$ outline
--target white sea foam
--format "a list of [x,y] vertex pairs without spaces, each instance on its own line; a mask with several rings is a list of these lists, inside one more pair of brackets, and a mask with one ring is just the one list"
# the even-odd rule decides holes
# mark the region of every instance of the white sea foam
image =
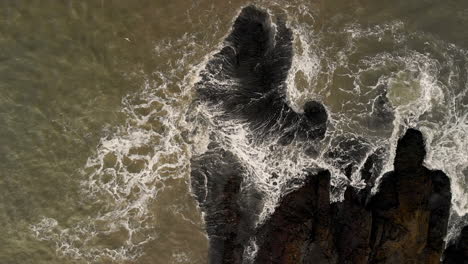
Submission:
[[[339,66],[350,70],[348,76],[355,79],[352,91],[356,101],[352,103],[359,109],[359,104],[367,104],[361,98],[371,95],[381,87],[386,87],[387,96],[393,105],[395,117],[392,130],[373,137],[366,128],[361,126],[353,130],[353,134],[365,138],[371,145],[371,150],[381,147],[389,148],[381,175],[393,169],[393,162],[397,141],[407,128],[413,127],[421,130],[425,134],[428,153],[425,163],[430,169],[442,169],[451,179],[452,197],[452,208],[459,216],[468,213],[468,189],[467,185],[468,149],[468,109],[466,105],[468,87],[466,83],[460,88],[460,77],[468,71],[453,64],[457,60],[468,61],[467,52],[453,45],[436,40],[432,42],[426,42],[427,50],[439,50],[443,55],[443,59],[428,52],[408,48],[410,41],[416,41],[427,36],[420,32],[409,34],[401,21],[364,29],[356,24],[347,25],[341,32],[319,33],[311,43],[315,50],[313,54],[323,54],[319,56],[311,56],[304,60],[301,53],[293,63],[309,65],[312,57],[323,61],[313,65],[323,65],[319,72],[332,75]],[[331,132],[334,136],[345,135],[348,124],[359,124],[359,118],[364,115],[358,111],[334,112],[333,108],[329,108],[332,119]],[[352,63],[347,59],[358,52],[362,40],[379,42],[386,41],[391,43],[396,50],[363,55],[360,61]],[[347,44],[338,52],[335,60],[333,54],[327,54],[319,39],[325,39],[324,34],[340,34],[347,35]],[[376,83],[367,86],[359,79],[368,71],[377,71],[383,69]],[[326,100],[330,94],[326,89],[338,89],[331,83],[327,83],[325,88],[315,89],[320,91],[319,98]],[[293,88],[292,99],[300,98],[311,98],[308,93]],[[316,68],[310,65],[310,78],[317,78]],[[359,183],[359,175],[353,175],[352,185]],[[297,37],[302,42],[305,38],[301,36]],[[296,30],[295,34],[302,34],[300,30]],[[289,85],[295,85],[294,81],[289,81]]]
[[[39,240],[46,240],[55,243],[58,253],[77,259],[82,259],[90,263],[104,259],[123,261],[137,259],[142,253],[142,246],[157,237],[158,233],[154,229],[155,216],[149,207],[158,199],[158,193],[164,189],[168,179],[187,178],[190,171],[190,145],[186,143],[183,134],[188,128],[186,121],[187,106],[192,101],[193,85],[198,80],[199,70],[204,69],[204,63],[193,65],[186,63],[189,57],[185,54],[175,61],[180,67],[170,71],[155,73],[156,78],[146,81],[145,85],[138,95],[130,95],[123,99],[123,112],[127,114],[128,118],[125,124],[116,128],[114,132],[101,139],[95,154],[88,159],[82,171],[85,179],[82,183],[83,204],[94,204],[100,210],[94,212],[86,218],[76,222],[68,227],[61,226],[57,220],[45,217],[41,222],[31,226],[31,230]],[[179,44],[181,51],[190,51],[189,46],[193,44],[186,34],[176,43],[164,43],[163,47]],[[101,240],[111,239],[113,246],[106,246],[102,244]],[[118,236],[117,240],[112,240],[112,236]]]
[[245,248],[243,254],[243,264],[249,264],[254,263],[254,261],[258,252],[258,246],[256,242],[255,237],[253,237],[249,240],[248,244]]
[[222,147],[232,152],[241,162],[247,171],[244,180],[247,185],[252,185],[264,195],[264,205],[259,217],[259,223],[263,222],[274,210],[277,205],[279,200],[284,193],[299,186],[291,184],[291,180],[304,178],[307,174],[306,170],[319,167],[323,167],[325,165],[309,157],[304,153],[304,149],[299,143],[295,143],[288,146],[282,146],[277,142],[277,138],[266,139],[265,141],[259,142],[254,139],[254,135],[249,129],[247,125],[235,120],[225,120],[219,117],[222,112],[216,112],[211,108],[201,105],[200,113],[204,114],[212,123],[212,132],[216,138],[216,142],[220,143]]
[[[287,80],[288,103],[299,113],[306,100],[313,99],[325,102],[330,119],[326,139],[316,145],[318,152],[315,157],[309,157],[300,143],[282,146],[273,138],[258,143],[246,124],[236,120],[225,120],[220,109],[199,103],[187,110],[198,74],[214,51],[206,57],[203,63],[191,66],[185,53],[177,62],[181,67],[169,72],[159,73],[158,81],[148,81],[137,101],[129,97],[123,100],[124,110],[130,120],[110,135],[102,139],[94,156],[89,158],[83,172],[88,177],[83,183],[83,192],[90,201],[94,200],[103,205],[99,213],[70,227],[62,227],[55,219],[47,218],[30,227],[38,239],[53,241],[62,254],[93,261],[101,257],[123,260],[136,259],[141,253],[141,246],[156,237],[157,233],[145,232],[153,228],[151,221],[153,216],[148,207],[156,199],[167,178],[186,177],[190,173],[190,156],[203,154],[212,139],[234,154],[246,169],[245,182],[259,190],[264,196],[264,205],[258,215],[261,224],[274,210],[283,194],[297,187],[295,180],[305,177],[307,168],[325,168],[332,172],[332,185],[341,190],[333,193],[332,201],[340,200],[345,186],[349,184],[360,188],[364,185],[358,173],[366,158],[379,147],[387,148],[382,174],[393,169],[393,161],[397,140],[408,127],[416,127],[426,135],[428,154],[425,162],[428,167],[443,170],[451,179],[453,208],[458,215],[468,213],[467,162],[468,152],[468,122],[466,100],[468,87],[454,89],[461,73],[454,66],[447,82],[441,79],[441,68],[446,67],[428,53],[405,48],[406,42],[415,37],[406,33],[402,21],[366,28],[351,24],[335,32],[318,32],[310,26],[296,20],[289,24],[294,34],[294,53],[293,64]],[[335,160],[326,157],[326,153],[336,147],[331,139],[351,136],[364,138],[370,146],[362,159],[357,161],[357,169],[348,181]],[[391,129],[374,131],[364,124],[373,110],[372,102],[381,94],[380,87],[384,87],[393,106],[395,118]],[[379,42],[391,42],[399,51],[363,55],[359,61],[351,61],[351,57],[358,52],[363,39]],[[127,237],[120,245],[113,248],[98,248],[94,239],[101,235],[109,235],[123,230]],[[352,78],[351,87],[336,86],[333,80],[338,70],[346,70],[340,75]],[[334,34],[346,38],[345,46],[333,47],[326,34]],[[286,7],[291,20],[297,11],[303,16],[313,16],[303,5],[298,9]],[[364,83],[363,76],[374,71],[382,74],[372,83]],[[451,50],[468,60],[467,52],[450,45],[437,47]],[[414,90],[414,96],[406,98],[398,91],[398,85]],[[255,240],[244,250],[248,256],[254,256],[256,251]],[[163,43],[154,52],[170,52],[164,49],[175,43]],[[454,60],[447,51],[446,64]],[[185,35],[181,42],[190,42],[190,35]],[[343,93],[343,98],[336,97],[336,89]],[[184,261],[185,255],[181,253],[175,257]],[[178,91],[170,96],[166,91],[171,89]],[[133,238],[144,232],[143,238]],[[217,84],[225,86],[231,83]]]

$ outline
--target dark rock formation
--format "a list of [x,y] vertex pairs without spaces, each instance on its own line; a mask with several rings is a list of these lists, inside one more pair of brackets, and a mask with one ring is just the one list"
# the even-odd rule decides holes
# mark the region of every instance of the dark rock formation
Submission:
[[[242,253],[247,242],[253,235],[256,239],[258,248],[255,263],[348,263],[352,264],[377,263],[440,263],[448,221],[451,197],[449,179],[440,171],[431,171],[422,165],[426,153],[422,133],[410,128],[405,135],[399,140],[394,164],[395,170],[384,175],[379,186],[379,191],[371,198],[368,189],[358,190],[350,187],[346,190],[344,201],[330,205],[330,173],[326,171],[310,172],[302,187],[285,195],[273,215],[261,226],[255,229],[252,224],[252,219],[246,216],[250,212],[241,209],[245,201],[240,198],[240,189],[239,164],[230,153],[218,149],[210,151],[201,158],[194,160],[194,168],[192,175],[194,190],[204,211],[211,248],[211,263],[242,263],[243,258]],[[466,227],[458,242],[451,245],[446,252],[445,263],[456,263],[466,252]]]
[[[255,225],[261,197],[242,181],[249,175],[234,155],[212,143],[205,154],[192,158],[192,189],[204,213],[206,228],[210,241],[210,263],[246,263],[245,248],[252,240],[256,241],[257,251],[254,263],[354,264],[439,263],[443,251],[451,201],[450,183],[448,178],[443,172],[430,170],[422,166],[426,153],[422,133],[410,128],[398,142],[394,164],[395,170],[382,176],[377,194],[372,196],[370,191],[383,167],[381,156],[385,151],[382,147],[369,156],[370,147],[358,138],[335,138],[337,148],[324,155],[336,162],[346,175],[351,176],[359,168],[358,164],[365,163],[360,172],[368,187],[359,190],[349,187],[342,202],[330,204],[330,173],[326,171],[310,171],[300,188],[285,194],[272,216],[259,226]],[[208,64],[197,87],[199,99],[212,107],[222,110],[222,118],[241,120],[250,126],[254,139],[261,141],[266,136],[280,137],[280,143],[286,144],[294,140],[316,140],[324,136],[327,119],[327,112],[322,104],[312,101],[305,104],[303,113],[297,113],[288,106],[285,97],[285,81],[292,62],[292,34],[280,18],[273,27],[267,13],[249,5],[242,10],[225,42],[225,46]],[[460,239],[445,251],[445,263],[456,263],[466,255],[466,228]],[[383,97],[375,102],[374,113],[378,122],[392,120],[393,116],[387,109],[388,102]]]
[[192,159],[192,169],[191,182],[192,190],[204,214],[206,230],[210,239],[210,263],[241,263],[244,246],[249,236],[252,224],[251,216],[243,212],[247,209],[242,207],[241,187],[242,181],[241,173],[245,173],[237,159],[229,152],[217,147],[212,144],[209,151],[200,157]]
[[305,104],[303,113],[298,113],[292,110],[286,102],[286,80],[292,61],[292,32],[286,26],[282,19],[278,19],[274,28],[268,13],[253,6],[248,6],[243,9],[234,23],[232,31],[225,41],[225,47],[209,61],[205,69],[201,74],[202,79],[197,85],[197,90],[200,100],[221,108],[224,112],[226,117],[247,122],[252,130],[261,139],[265,136],[273,134],[280,137],[282,143],[287,144],[295,138],[301,140],[322,138],[326,132],[327,113],[324,106],[320,102],[310,101]]
[[451,200],[450,183],[448,178],[442,171],[432,171],[422,166],[423,161],[426,153],[422,133],[410,128],[398,143],[394,165],[395,171],[385,174],[379,186],[379,191],[371,200],[368,207],[373,216],[372,233],[370,241],[372,251],[369,263],[438,263],[443,250],[449,215]]
[[368,127],[375,130],[380,129],[385,129],[389,131],[393,128],[394,113],[389,100],[385,91],[383,93],[376,97],[372,105],[372,110],[370,114],[369,122]]
[[456,240],[451,242],[446,249],[444,253],[444,259],[442,263],[445,264],[468,264],[468,226],[465,226],[461,231],[460,235],[459,236]]
[[367,189],[357,190],[350,187],[345,193],[344,201],[328,206],[325,201],[329,201],[329,178],[327,173],[319,173],[320,177],[309,177],[303,187],[285,197],[271,218],[262,228],[260,249],[257,257],[258,263],[438,263],[443,250],[448,221],[451,197],[449,179],[440,171],[430,171],[422,165],[426,153],[422,133],[410,128],[405,135],[399,140],[394,164],[395,170],[383,176],[379,192],[369,200]]
[[331,245],[330,206],[329,192],[330,182],[330,173],[327,171],[321,171],[316,173],[310,173],[306,179],[304,184],[301,188],[286,195],[282,200],[281,204],[267,222],[262,226],[258,232],[257,241],[259,248],[255,263],[309,263],[305,260],[313,257],[315,261],[310,263],[328,263],[329,259],[333,257]]
[[386,154],[386,149],[382,147],[376,150],[371,154],[367,158],[362,167],[360,172],[361,176],[361,179],[363,179],[366,185],[364,189],[361,192],[361,199],[365,199],[370,196],[371,190],[375,186],[377,178],[381,173],[383,169],[384,163],[384,158],[383,158]]

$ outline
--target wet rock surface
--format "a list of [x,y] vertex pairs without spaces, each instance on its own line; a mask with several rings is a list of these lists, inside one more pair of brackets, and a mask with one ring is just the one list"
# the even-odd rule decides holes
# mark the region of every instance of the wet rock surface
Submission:
[[446,249],[444,253],[444,257],[443,264],[468,264],[468,226],[465,226],[461,231],[459,236],[455,240],[450,242]]
[[387,94],[384,92],[375,99],[372,105],[372,110],[370,114],[369,127],[373,129],[388,129],[392,127],[394,119],[395,119],[393,109],[391,108],[391,104],[388,99]]
[[192,190],[204,214],[205,225],[207,233],[210,239],[210,263],[242,263],[243,248],[248,238],[251,225],[250,217],[244,211],[246,208],[242,206],[241,188],[242,180],[241,174],[244,173],[240,164],[232,153],[216,146],[212,145],[208,151],[203,155],[192,160],[192,169],[191,182]]
[[[395,170],[384,175],[376,194],[372,196],[366,188],[360,190],[350,187],[346,191],[344,200],[337,203],[330,203],[330,173],[326,171],[310,171],[301,187],[285,195],[271,217],[260,226],[254,227],[245,215],[249,212],[241,209],[243,201],[239,196],[240,188],[239,166],[229,152],[217,150],[206,154],[195,162],[192,179],[195,192],[205,213],[207,228],[211,243],[211,263],[243,263],[245,257],[242,252],[249,239],[255,238],[258,249],[253,263],[440,263],[444,248],[444,240],[447,228],[451,198],[449,178],[442,172],[430,170],[424,167],[422,162],[426,153],[422,133],[410,128],[403,137],[399,140],[394,165]],[[465,227],[458,242],[450,245],[445,254],[445,263],[455,263],[466,254],[466,244],[467,230]],[[208,183],[207,192],[201,187]]]
[[311,172],[305,180],[304,184],[301,188],[286,195],[282,200],[281,204],[263,226],[258,230],[257,241],[259,249],[254,263],[302,263],[308,259],[314,259],[316,264],[323,260],[326,264],[328,260],[333,257],[332,248],[328,248],[331,243],[330,202],[329,192],[330,184],[330,174],[327,170],[326,171]]
[[384,175],[379,186],[379,191],[371,198],[367,206],[372,213],[372,234],[370,240],[371,250],[370,263],[438,263],[442,254],[447,227],[451,200],[450,183],[448,178],[442,171],[432,171],[426,168],[422,164],[426,153],[422,133],[410,128],[398,143],[394,165],[395,170]]
[[235,21],[230,34],[225,41],[225,47],[210,60],[201,75],[201,81],[196,85],[199,100],[221,109],[225,118],[229,118],[246,122],[259,138],[273,135],[281,138],[282,144],[288,144],[293,140],[319,139],[324,137],[328,115],[324,106],[318,101],[308,101],[304,106],[303,113],[295,112],[288,104],[286,98],[286,78],[291,67],[293,55],[291,30],[287,28],[284,20],[280,18],[273,24],[268,13],[253,6],[246,6]]
[[[348,264],[439,263],[443,253],[451,202],[450,181],[442,171],[433,171],[423,166],[426,151],[423,137],[420,131],[410,128],[398,142],[394,163],[394,171],[388,172],[380,179],[376,179],[383,167],[380,155],[388,150],[380,148],[368,156],[369,148],[361,140],[351,138],[343,143],[338,151],[330,151],[327,155],[332,159],[341,161],[340,166],[348,177],[358,171],[367,185],[361,189],[347,188],[342,202],[330,203],[330,172],[325,170],[310,170],[302,183],[294,190],[284,194],[274,212],[262,224],[257,221],[262,198],[242,181],[250,174],[230,151],[212,143],[205,153],[192,159],[192,189],[204,214],[206,228],[210,241],[210,263],[325,263]],[[224,48],[208,63],[205,71],[201,73],[202,80],[197,84],[199,100],[222,111],[222,118],[240,120],[249,126],[259,141],[268,136],[279,137],[278,144],[288,144],[294,140],[317,140],[323,138],[326,132],[327,112],[321,102],[311,101],[306,103],[302,113],[292,111],[285,99],[285,82],[292,59],[292,34],[280,18],[274,27],[267,13],[251,5],[242,10],[235,22],[231,34],[227,37]],[[445,263],[457,263],[466,253],[466,228],[459,241],[451,245],[445,253]],[[393,120],[393,114],[386,110],[387,101],[380,99],[375,104],[375,113],[379,123]],[[374,195],[370,190],[376,185],[380,186]]]

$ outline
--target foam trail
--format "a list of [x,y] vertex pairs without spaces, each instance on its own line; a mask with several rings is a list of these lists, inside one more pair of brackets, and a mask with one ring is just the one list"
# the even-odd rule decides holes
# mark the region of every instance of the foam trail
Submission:
[[[123,99],[123,111],[128,117],[125,124],[116,128],[114,132],[101,139],[95,154],[88,159],[82,171],[85,178],[82,182],[83,203],[90,204],[99,209],[93,212],[86,218],[67,227],[62,226],[56,219],[45,217],[38,223],[30,226],[31,230],[39,240],[55,242],[57,252],[75,259],[81,259],[91,263],[107,259],[115,261],[133,261],[143,254],[142,247],[159,236],[155,227],[155,216],[151,210],[151,205],[157,201],[158,195],[165,187],[167,179],[186,178],[190,171],[191,147],[184,137],[184,132],[190,129],[186,121],[187,107],[192,100],[193,86],[198,80],[199,70],[204,68],[204,62],[196,66],[186,62],[190,59],[189,53],[193,44],[191,36],[186,35],[174,43],[164,43],[160,46],[166,48],[174,46],[185,53],[176,61],[181,67],[165,72],[160,72],[153,74],[159,78],[148,79],[138,95],[130,95]],[[110,246],[103,246],[104,241],[115,236],[121,237]]]
[[[327,134],[315,163],[327,168],[333,168],[332,178],[339,174],[344,179],[338,160],[325,158],[328,149],[333,149],[338,143],[326,139],[343,136],[347,138],[351,136],[363,138],[369,146],[363,159],[350,162],[357,164],[349,183],[359,188],[363,186],[359,172],[367,157],[376,150],[383,147],[388,150],[379,154],[384,166],[374,177],[378,178],[386,172],[393,170],[393,162],[397,140],[407,128],[414,127],[422,131],[425,135],[428,152],[425,162],[428,168],[443,170],[451,178],[452,192],[452,209],[454,214],[462,216],[468,213],[468,192],[467,183],[468,165],[467,118],[468,110],[466,105],[468,89],[465,77],[468,71],[465,65],[468,59],[467,51],[421,32],[409,33],[404,23],[399,20],[366,28],[352,22],[340,28],[327,28],[323,31],[315,30],[307,21],[315,15],[306,7],[297,8],[286,5],[284,9],[288,15],[294,36],[295,46],[293,62],[287,81],[287,94],[291,106],[297,110],[309,99],[319,99],[325,103],[330,117]],[[379,119],[389,122],[384,126],[376,127],[372,125],[373,113],[386,114],[393,117]],[[391,107],[389,111],[379,112],[374,109],[377,96],[383,96],[386,107]],[[364,49],[370,43],[383,47],[370,52]],[[345,39],[344,43],[330,41]],[[335,82],[347,79],[345,84]],[[338,196],[334,196],[334,200],[340,200],[338,191]],[[384,47],[392,46],[392,50]]]
[[[282,145],[276,125],[263,126],[259,121],[252,127],[248,114],[240,109],[226,118],[226,107],[218,103],[197,101],[187,108],[193,98],[193,86],[205,77],[207,87],[227,89],[239,86],[240,78],[225,78],[227,73],[215,67],[207,74],[201,73],[211,59],[223,50],[224,42],[199,65],[189,65],[190,53],[183,53],[177,63],[183,67],[157,74],[159,80],[147,82],[139,98],[126,97],[123,110],[128,116],[128,122],[101,141],[94,156],[89,158],[83,172],[87,179],[83,183],[83,192],[90,201],[96,201],[104,209],[97,214],[70,227],[63,227],[54,219],[46,217],[39,223],[30,227],[38,239],[53,241],[60,252],[75,258],[83,258],[90,262],[106,257],[118,260],[132,260],[141,255],[142,246],[157,237],[151,222],[154,218],[148,208],[163,188],[166,179],[188,176],[192,155],[201,155],[207,151],[207,146],[214,141],[237,157],[247,172],[243,175],[246,186],[256,188],[263,196],[263,206],[258,213],[258,225],[271,215],[283,195],[300,185],[307,169],[322,168],[330,170],[332,177],[332,201],[340,200],[347,185],[363,188],[364,184],[360,172],[367,159],[379,149],[387,149],[378,155],[384,167],[374,173],[373,181],[392,169],[397,140],[408,127],[415,127],[422,131],[427,141],[426,166],[432,169],[441,169],[451,178],[453,211],[460,216],[468,213],[468,185],[466,181],[468,172],[468,129],[467,84],[463,77],[468,74],[467,68],[455,61],[468,61],[468,52],[453,45],[437,41],[421,33],[409,34],[403,22],[398,21],[371,27],[350,23],[342,27],[319,31],[296,17],[314,18],[313,13],[304,5],[285,5],[283,10],[287,16],[286,26],[291,28],[293,58],[281,88],[272,92],[275,101],[294,116],[301,116],[306,102],[312,100],[324,102],[328,116],[326,133],[321,141],[307,142],[297,140]],[[98,249],[95,237],[111,235],[121,231],[126,238],[118,247]],[[191,36],[187,35],[178,43],[165,43],[156,47],[156,52],[170,52],[165,47],[181,45],[180,50],[187,50],[183,43],[191,41]],[[364,50],[369,42],[381,47],[390,46],[395,50]],[[257,249],[253,240],[243,254],[254,256]],[[423,42],[427,40],[427,48],[415,48],[413,42]],[[224,51],[229,65],[232,51],[228,46]],[[349,139],[354,139],[364,147],[358,150]],[[271,32],[277,32],[279,24],[271,22]],[[268,136],[258,140],[258,131],[263,131]],[[430,50],[441,50],[442,56],[433,55]],[[168,90],[176,91],[173,95],[166,94]],[[284,4],[271,3],[275,8]],[[226,58],[218,57],[221,65]],[[349,145],[357,152],[349,152]],[[241,113],[241,118],[232,118]]]
[[225,40],[224,47],[211,59],[202,75],[201,82],[196,86],[200,99],[197,105],[197,114],[202,116],[203,125],[209,126],[208,134],[211,140],[221,145],[222,148],[231,152],[238,158],[247,172],[243,175],[245,184],[253,187],[263,194],[263,207],[260,212],[253,212],[259,214],[259,223],[263,222],[274,210],[280,197],[286,192],[299,186],[293,182],[305,177],[307,169],[318,167],[315,160],[310,158],[304,153],[302,145],[309,145],[324,136],[327,117],[326,109],[319,103],[314,101],[305,103],[302,111],[294,110],[285,100],[285,84],[292,61],[291,32],[280,17],[274,24],[267,13],[249,5],[243,9],[234,23],[232,31]]

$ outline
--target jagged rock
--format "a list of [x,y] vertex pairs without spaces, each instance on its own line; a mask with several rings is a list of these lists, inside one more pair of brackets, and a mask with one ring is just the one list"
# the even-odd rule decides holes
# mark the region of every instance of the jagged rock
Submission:
[[357,170],[359,164],[363,162],[367,154],[370,150],[370,145],[365,139],[361,137],[357,137],[352,134],[348,134],[347,136],[342,136],[332,139],[330,150],[325,154],[325,158],[337,168],[340,168],[343,174],[350,178],[353,173]]
[[335,245],[337,254],[337,263],[349,264],[354,263],[367,263],[370,253],[370,249],[369,240],[371,235],[372,221],[372,213],[365,208],[365,198],[362,197],[366,195],[363,190],[358,190],[349,186],[345,192],[344,201],[336,203],[333,206],[334,211],[333,216],[333,241]]
[[362,199],[355,188],[350,188],[345,192],[345,201],[330,205],[330,173],[326,171],[321,171],[307,177],[302,187],[286,195],[272,216],[261,228],[257,237],[259,249],[255,263],[308,263],[312,264],[331,263],[366,263],[370,252],[369,241],[372,224],[372,213],[366,209]]
[[[438,263],[444,246],[443,240],[446,234],[451,198],[449,178],[440,171],[430,171],[422,165],[426,153],[422,133],[410,128],[398,143],[394,165],[395,171],[386,174],[383,178],[378,192],[367,205],[369,192],[365,189],[359,190],[349,187],[345,194],[345,200],[329,207],[317,203],[316,178],[310,176],[303,187],[285,197],[269,221],[264,224],[262,239],[267,239],[260,246],[258,263],[405,263]],[[329,239],[319,240],[315,237],[317,230],[326,230]],[[321,185],[329,191],[329,183],[322,183]],[[324,200],[329,199],[328,194],[324,194]],[[326,176],[320,179],[327,180]]]
[[368,156],[364,164],[361,169],[361,177],[365,182],[367,186],[372,187],[374,186],[376,178],[381,172],[383,168],[384,163],[383,165],[384,160],[382,157],[385,155],[386,151],[383,147],[376,149],[372,154]]
[[446,249],[444,253],[444,259],[442,263],[445,264],[468,264],[468,226],[466,226],[461,230],[460,234],[457,239],[451,242]]
[[446,234],[451,200],[450,183],[448,178],[442,171],[431,171],[422,165],[426,154],[423,136],[419,131],[410,128],[398,143],[394,164],[395,170],[384,175],[377,194],[372,198],[368,207],[372,212],[373,222],[371,240],[370,240],[372,251],[369,263],[438,263],[444,246],[443,240]]
[[[367,189],[360,190],[350,187],[345,191],[345,199],[341,202],[330,204],[330,173],[326,171],[311,171],[301,187],[285,195],[271,217],[258,228],[254,228],[253,220],[249,215],[250,205],[241,190],[242,179],[241,174],[245,173],[237,160],[231,153],[216,147],[211,147],[207,153],[193,160],[192,181],[193,189],[204,212],[210,243],[210,263],[242,263],[244,248],[253,236],[259,248],[254,263],[335,263],[339,264],[410,263],[440,263],[448,222],[451,198],[449,178],[442,172],[430,170],[424,167],[423,163],[426,152],[421,132],[410,128],[398,142],[394,164],[395,170],[384,175],[379,186],[378,192],[372,197]],[[445,263],[456,263],[466,254],[467,244],[467,232],[466,227],[457,242],[449,246],[445,254]]]
[[329,263],[325,261],[333,255],[328,245],[331,245],[330,226],[330,201],[329,197],[330,175],[329,171],[320,171],[308,175],[302,187],[286,195],[282,200],[281,204],[274,213],[258,231],[257,239],[259,248],[255,263],[304,263],[305,258],[317,260],[313,263]]
[[387,96],[386,92],[381,92],[383,93],[376,97],[372,105],[372,110],[370,114],[369,122],[368,126],[372,129],[375,129],[391,131],[393,127],[393,122],[395,118],[393,109],[389,100]]

